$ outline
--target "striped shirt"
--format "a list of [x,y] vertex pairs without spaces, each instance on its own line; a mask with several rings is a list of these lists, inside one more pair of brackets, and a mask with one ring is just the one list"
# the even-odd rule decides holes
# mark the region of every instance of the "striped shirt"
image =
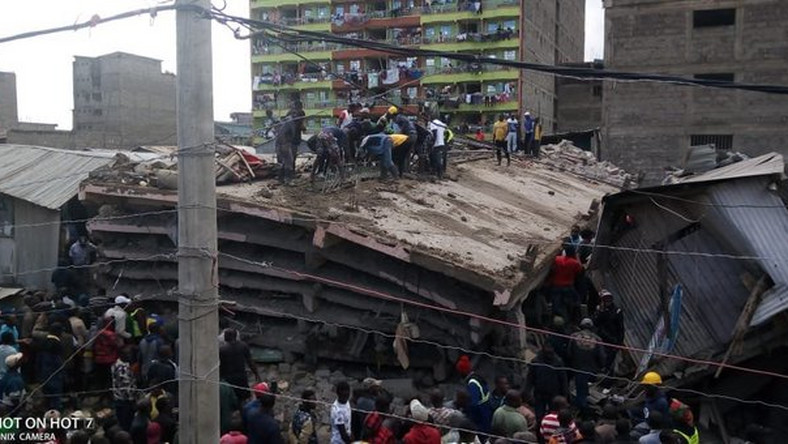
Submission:
[[[540,433],[546,442],[555,432],[560,426],[557,416],[559,415],[555,412],[546,415],[542,420],[540,428]],[[578,431],[574,421],[570,425],[570,429],[573,431]]]

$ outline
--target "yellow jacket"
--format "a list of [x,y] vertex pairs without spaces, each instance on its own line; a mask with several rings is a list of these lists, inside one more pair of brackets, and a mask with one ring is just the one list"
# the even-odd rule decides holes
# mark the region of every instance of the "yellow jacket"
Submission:
[[506,140],[507,135],[508,131],[508,125],[506,121],[496,121],[493,126],[493,141],[502,141]]
[[408,137],[407,135],[399,134],[390,134],[389,136],[391,139],[394,147],[398,147],[403,144],[407,141]]

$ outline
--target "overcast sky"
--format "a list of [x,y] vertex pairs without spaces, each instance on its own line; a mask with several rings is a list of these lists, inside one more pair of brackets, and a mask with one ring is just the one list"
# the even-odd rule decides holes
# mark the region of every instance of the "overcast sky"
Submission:
[[[166,12],[153,19],[147,16],[101,25],[93,29],[62,33],[9,43],[0,44],[0,71],[16,72],[19,120],[58,124],[60,129],[71,129],[72,89],[72,56],[97,56],[117,51],[122,51],[163,60],[163,69],[175,73],[175,12]],[[84,21],[96,14],[103,17],[134,9],[145,8],[163,2],[152,0],[24,0],[7,3],[0,17],[0,37],[33,30],[60,26]],[[250,110],[250,71],[248,42],[235,40],[229,29],[213,24],[214,110],[216,120],[229,120],[230,112]],[[603,53],[603,12],[600,0],[586,0],[586,59],[602,58]],[[248,16],[248,0],[227,0],[227,14]]]

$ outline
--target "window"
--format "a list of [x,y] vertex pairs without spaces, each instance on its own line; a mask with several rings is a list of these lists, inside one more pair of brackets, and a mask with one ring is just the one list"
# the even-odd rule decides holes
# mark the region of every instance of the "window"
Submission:
[[437,30],[433,27],[427,27],[429,28],[425,28],[425,36],[427,39],[431,39],[435,37],[436,31]]
[[516,51],[514,50],[508,50],[504,52],[504,59],[507,60],[516,60]]
[[338,18],[343,18],[345,13],[344,6],[338,6],[335,8],[335,12],[334,16]]
[[706,73],[704,74],[695,74],[694,77],[695,79],[704,80],[723,81],[734,82],[734,73]]
[[736,17],[736,8],[728,8],[726,9],[700,10],[693,11],[693,28],[713,27],[734,25]]
[[319,18],[325,18],[329,16],[329,8],[327,7],[319,7],[317,10],[317,14]]
[[733,135],[690,135],[690,146],[707,145],[714,145],[716,150],[730,150],[733,146]]
[[435,65],[435,61],[437,61],[433,58],[427,58],[425,61],[426,68],[427,67],[434,67]]
[[602,86],[600,85],[595,85],[594,84],[592,93],[594,97],[601,97],[602,95]]
[[407,93],[409,97],[414,98],[416,98],[418,95],[418,88],[416,87],[411,87],[407,89]]
[[345,71],[345,67],[344,63],[338,63],[335,70],[338,75],[343,75]]
[[361,69],[361,61],[359,60],[351,60],[349,65],[351,71],[360,71]]
[[102,101],[102,94],[100,93],[93,93],[92,96],[92,100],[97,101]]
[[95,116],[99,116],[103,115],[103,110],[101,109],[94,109],[92,113]]
[[517,26],[516,25],[516,21],[514,20],[507,20],[503,22],[503,29],[506,30],[508,29],[515,30]]
[[355,15],[360,14],[361,12],[360,5],[355,3],[350,5],[350,9],[349,10],[350,14]]
[[444,37],[448,37],[452,35],[452,26],[450,25],[442,25],[441,28],[441,35]]

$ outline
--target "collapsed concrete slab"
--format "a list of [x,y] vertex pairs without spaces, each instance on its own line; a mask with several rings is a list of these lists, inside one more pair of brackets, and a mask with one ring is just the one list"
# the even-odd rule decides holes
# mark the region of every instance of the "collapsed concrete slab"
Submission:
[[[280,331],[268,338],[298,335],[297,322],[327,322],[357,329],[344,343],[346,359],[363,361],[384,351],[389,363],[394,363],[390,337],[383,346],[359,334],[362,328],[393,334],[403,312],[420,328],[421,338],[463,348],[487,348],[492,336],[498,342],[516,342],[517,332],[489,336],[495,326],[458,312],[503,318],[516,318],[510,313],[543,279],[573,224],[592,225],[602,196],[617,189],[598,180],[581,177],[545,163],[516,161],[510,168],[496,166],[491,159],[468,161],[451,169],[450,180],[435,182],[403,180],[395,184],[368,181],[331,193],[314,192],[309,186],[279,187],[269,181],[218,186],[217,191],[219,242],[219,274],[222,298],[236,300],[240,310],[277,320]],[[82,184],[80,197],[84,203],[99,210],[100,216],[87,224],[106,258],[120,261],[103,268],[101,275],[108,287],[164,296],[177,286],[176,237],[176,212],[152,216],[107,219],[102,217],[176,208],[177,191],[117,183],[106,174]],[[417,344],[410,350],[413,365],[435,365],[434,348]],[[305,333],[289,352],[302,353],[313,344]]]

